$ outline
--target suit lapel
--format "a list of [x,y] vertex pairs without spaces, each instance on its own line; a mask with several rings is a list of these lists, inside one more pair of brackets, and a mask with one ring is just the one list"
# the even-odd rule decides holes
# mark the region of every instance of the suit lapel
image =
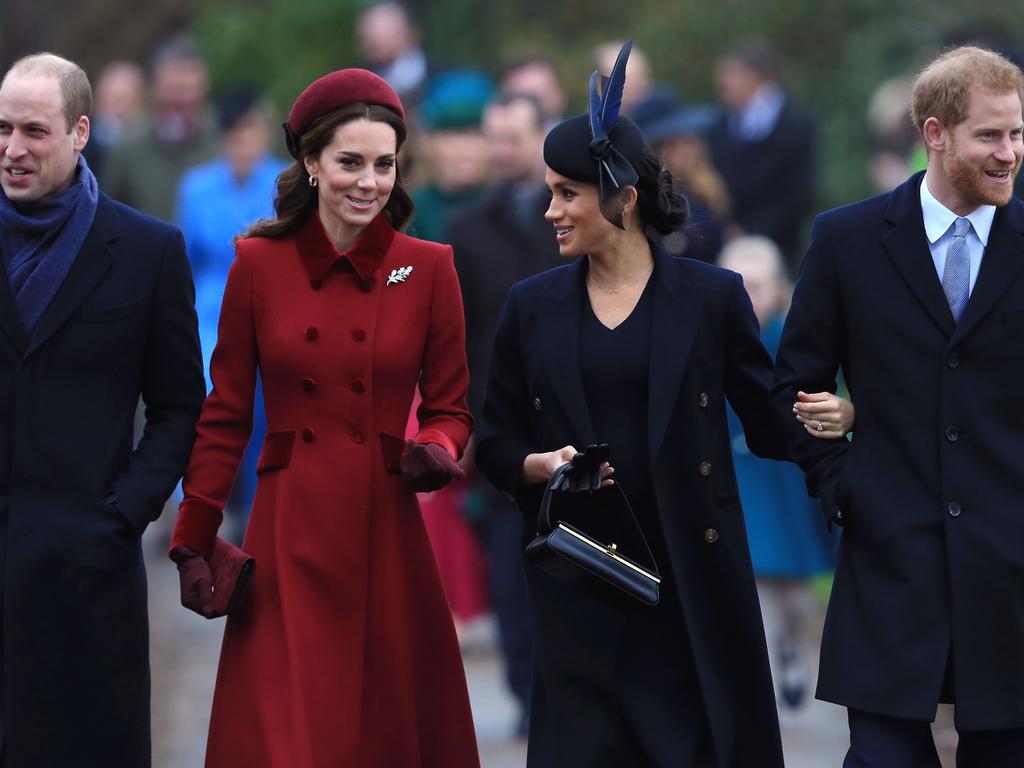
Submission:
[[12,294],[5,269],[0,271],[0,326],[17,348],[19,352],[24,352],[28,340]]
[[1000,298],[1019,276],[1024,266],[1024,204],[1014,197],[1006,207],[998,210],[983,257],[977,281],[954,333],[951,343],[955,344],[971,332],[992,309]]
[[112,256],[107,244],[116,239],[115,215],[110,201],[101,195],[94,222],[62,285],[29,337],[26,355],[31,354],[43,344],[66,322],[93,290],[112,265]]
[[656,264],[653,320],[649,370],[648,425],[650,461],[654,462],[665,436],[680,391],[688,360],[699,326],[703,302],[703,292],[686,280],[682,261],[671,257],[652,244]]
[[581,451],[584,446],[595,442],[595,433],[586,400],[579,363],[579,335],[582,300],[584,261],[585,257],[581,257],[562,273],[546,298],[546,305],[540,310],[538,326],[545,330],[541,335],[541,345],[544,367],[575,434],[579,436],[584,445],[576,445]]
[[882,237],[882,244],[900,274],[925,311],[947,336],[952,336],[955,324],[935,269],[925,233],[919,195],[919,186],[923,174],[917,174],[894,190],[884,217],[893,225],[892,229]]

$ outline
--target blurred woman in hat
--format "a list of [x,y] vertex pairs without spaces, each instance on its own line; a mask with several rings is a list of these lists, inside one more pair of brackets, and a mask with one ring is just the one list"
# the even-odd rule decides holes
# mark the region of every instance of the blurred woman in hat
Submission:
[[[645,226],[663,232],[677,229],[685,217],[685,203],[631,121],[617,116],[628,42],[600,95],[593,75],[590,111],[560,123],[547,136],[544,151],[551,202],[547,213],[562,255],[575,261],[514,285],[508,296],[496,337],[476,456],[477,464],[495,485],[520,503],[531,531],[546,484],[556,469],[589,444],[608,443],[611,461],[603,466],[603,483],[621,483],[661,572],[660,603],[623,611],[527,563],[526,571],[532,602],[536,673],[531,715],[528,765],[532,768],[587,766],[782,768],[782,749],[763,631],[731,458],[726,400],[742,419],[750,448],[760,455],[785,459],[787,438],[804,428],[790,416],[776,416],[768,402],[773,363],[761,343],[749,299],[737,274],[700,262],[668,256],[644,236]],[[822,408],[821,419],[850,426],[853,406],[834,397]]]
[[[450,249],[400,234],[414,209],[398,174],[397,155],[406,136],[402,104],[384,80],[362,69],[333,72],[309,85],[294,103],[284,130],[294,162],[278,177],[274,219],[259,222],[239,239],[225,292],[211,369],[213,386],[200,419],[170,553],[181,573],[183,604],[206,616],[212,615],[209,561],[222,515],[249,433],[257,372],[262,377],[268,430],[257,469],[259,483],[243,548],[257,561],[247,599],[226,625],[212,715],[206,765],[215,767],[294,768],[389,766],[477,767],[478,759],[465,682],[453,625],[413,494],[438,488],[463,473],[456,463],[470,435],[462,305]],[[416,438],[405,443],[401,437],[416,386],[422,394]]]

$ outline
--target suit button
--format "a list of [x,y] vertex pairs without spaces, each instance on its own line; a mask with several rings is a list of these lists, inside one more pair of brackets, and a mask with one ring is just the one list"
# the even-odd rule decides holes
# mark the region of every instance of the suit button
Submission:
[[706,408],[709,402],[709,396],[707,392],[703,392],[699,394],[698,403],[700,408]]
[[358,428],[354,430],[351,435],[354,442],[358,444],[361,444],[365,442],[366,438],[365,432],[361,429]]
[[305,331],[305,338],[309,341],[314,341],[318,339],[319,333],[317,328],[313,326],[309,326]]
[[945,430],[945,434],[946,438],[949,442],[956,442],[959,438],[959,432],[958,428],[954,426],[950,426]]
[[362,292],[367,293],[371,291],[373,286],[373,282],[371,277],[371,279],[361,280],[359,283],[359,288]]
[[361,393],[365,391],[365,385],[362,380],[357,378],[353,380],[350,384],[351,390],[355,393]]
[[960,363],[959,357],[957,353],[950,353],[947,357],[947,366],[951,369],[959,368],[958,367]]
[[719,534],[717,530],[713,528],[707,528],[704,533],[704,538],[705,542],[709,543],[713,543],[717,541],[719,537]]
[[962,511],[961,506],[959,502],[951,502],[947,508],[948,513],[951,517],[956,518],[960,516]]
[[311,428],[303,428],[302,436],[303,440],[307,443],[312,443],[315,439],[315,431]]
[[352,330],[351,337],[354,341],[359,342],[363,342],[366,338],[366,334],[364,330],[360,328]]
[[313,291],[317,291],[321,289],[323,284],[321,279],[312,279],[310,285]]
[[538,396],[534,397],[532,402],[534,409],[538,412],[542,412],[543,406],[541,398]]
[[698,471],[701,477],[707,477],[711,475],[712,466],[710,462],[704,461],[706,462],[701,462],[698,466]]
[[837,508],[833,514],[833,518],[836,523],[842,525],[844,521],[845,517],[844,512],[840,509]]
[[305,378],[302,382],[302,387],[304,391],[309,392],[313,392],[316,387],[315,381],[310,378]]

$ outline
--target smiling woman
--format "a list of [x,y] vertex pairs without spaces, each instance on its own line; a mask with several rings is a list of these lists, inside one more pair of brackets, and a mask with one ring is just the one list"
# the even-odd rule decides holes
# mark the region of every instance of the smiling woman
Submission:
[[[259,480],[244,547],[257,561],[246,605],[228,618],[212,713],[206,765],[210,768],[417,766],[478,767],[478,756],[457,639],[414,492],[435,490],[463,472],[457,465],[473,425],[468,410],[463,310],[450,248],[397,233],[413,212],[395,164],[405,136],[402,105],[385,81],[364,70],[341,70],[312,83],[296,100],[284,129],[294,161],[279,177],[274,220],[260,222],[237,241],[237,254],[228,279],[211,366],[213,386],[200,418],[170,553],[180,569],[184,605],[210,617],[209,556],[249,433],[257,369],[262,377],[268,431],[257,469]],[[401,440],[416,387],[422,395],[415,441]]]

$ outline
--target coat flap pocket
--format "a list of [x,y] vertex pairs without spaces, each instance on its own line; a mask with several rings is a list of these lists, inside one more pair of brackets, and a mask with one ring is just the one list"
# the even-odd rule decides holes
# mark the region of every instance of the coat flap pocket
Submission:
[[80,317],[83,322],[105,322],[112,321],[128,317],[136,313],[142,305],[144,300],[140,298],[129,302],[112,306],[100,307],[91,306],[83,307],[80,311]]
[[267,471],[285,468],[289,465],[294,443],[295,430],[281,430],[267,433],[256,469],[256,474],[260,475]]

